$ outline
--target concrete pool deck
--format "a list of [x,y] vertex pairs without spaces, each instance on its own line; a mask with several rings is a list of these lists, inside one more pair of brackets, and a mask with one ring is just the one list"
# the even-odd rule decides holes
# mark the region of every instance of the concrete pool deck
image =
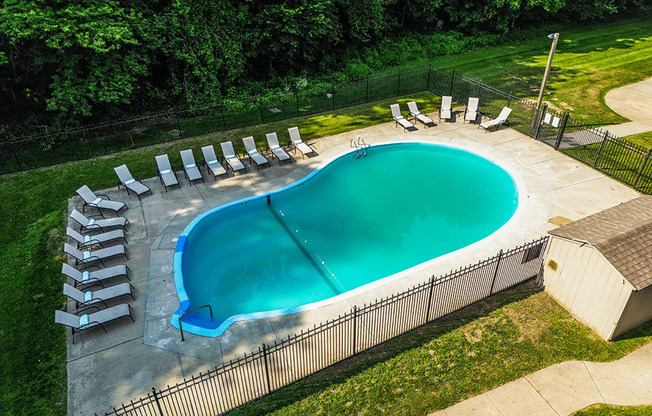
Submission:
[[[529,137],[507,128],[487,133],[473,125],[463,124],[458,116],[458,122],[446,123],[405,133],[392,122],[320,139],[313,143],[319,156],[302,159],[298,154],[296,163],[279,166],[274,160],[271,167],[215,181],[206,176],[206,182],[189,186],[182,174],[177,174],[182,187],[165,192],[157,177],[144,180],[154,193],[139,200],[116,188],[100,191],[128,204],[130,209],[120,213],[129,219],[128,234],[129,261],[136,300],[119,300],[111,303],[129,302],[133,306],[135,322],[121,320],[107,325],[108,335],[97,328],[75,335],[75,345],[68,344],[68,411],[70,415],[101,413],[130,400],[146,395],[152,388],[175,384],[192,375],[202,372],[258,348],[263,343],[272,343],[314,325],[349,311],[353,305],[360,305],[406,289],[429,278],[475,262],[541,236],[559,224],[578,219],[639,196],[637,192]],[[361,136],[370,144],[403,141],[419,141],[449,145],[472,151],[501,165],[516,178],[521,194],[521,206],[511,221],[489,237],[476,244],[408,270],[370,290],[322,308],[301,313],[233,324],[220,338],[207,338],[186,334],[186,342],[181,342],[179,331],[170,325],[170,315],[179,306],[172,271],[172,261],[176,238],[198,214],[222,204],[282,187],[304,177],[327,161],[349,150],[350,141]],[[78,197],[69,200],[69,209],[81,207]]]

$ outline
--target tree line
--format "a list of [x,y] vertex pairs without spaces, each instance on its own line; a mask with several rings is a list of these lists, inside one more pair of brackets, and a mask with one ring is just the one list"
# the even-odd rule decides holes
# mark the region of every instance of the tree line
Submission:
[[409,46],[409,42],[432,42],[428,54],[435,55],[461,51],[466,48],[496,43],[509,32],[551,22],[578,22],[604,19],[615,14],[650,10],[645,0],[242,0],[237,2],[228,0],[5,0],[0,9],[0,97],[3,107],[0,130],[19,125],[66,125],[106,119],[172,106],[204,105],[218,103],[222,98],[298,88],[309,79],[338,76],[355,76],[408,59],[392,46],[398,39]]

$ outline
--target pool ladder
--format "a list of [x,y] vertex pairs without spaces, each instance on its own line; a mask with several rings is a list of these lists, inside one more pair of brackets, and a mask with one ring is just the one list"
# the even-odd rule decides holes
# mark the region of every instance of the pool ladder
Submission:
[[354,159],[362,158],[366,156],[367,154],[367,149],[371,146],[365,142],[363,138],[359,136],[356,141],[355,139],[352,139],[350,143],[350,147],[356,149],[356,153],[355,154]]
[[180,315],[179,320],[179,328],[181,335],[181,340],[185,342],[184,334],[182,326],[182,319],[185,314],[189,312],[195,311],[204,308],[209,308],[210,315],[211,319],[212,322],[213,318],[213,313],[211,305],[206,305],[200,306],[195,308],[189,309],[185,311]]

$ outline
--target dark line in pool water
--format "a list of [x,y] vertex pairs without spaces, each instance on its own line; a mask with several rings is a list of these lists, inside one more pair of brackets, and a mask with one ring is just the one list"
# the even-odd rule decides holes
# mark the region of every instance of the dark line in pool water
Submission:
[[311,254],[299,240],[281,217],[274,207],[270,203],[267,207],[288,235],[305,256],[319,274],[323,279],[335,293],[339,294],[343,293],[344,290],[339,289],[336,285],[334,285],[330,277],[324,269],[325,265],[320,265]]

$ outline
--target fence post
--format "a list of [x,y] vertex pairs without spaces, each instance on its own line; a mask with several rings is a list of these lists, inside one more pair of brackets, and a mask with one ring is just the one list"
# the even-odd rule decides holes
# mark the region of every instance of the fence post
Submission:
[[428,64],[427,84],[427,90],[430,91],[430,84],[431,68],[431,64]]
[[268,393],[272,392],[271,391],[271,387],[269,373],[268,362],[267,353],[267,349],[266,344],[262,343],[263,353],[264,363]]
[[432,275],[430,281],[429,295],[428,298],[427,309],[425,323],[429,322],[430,313],[432,296],[434,287],[434,275]]
[[559,128],[556,140],[554,147],[555,150],[558,150],[560,146],[567,123],[568,120],[570,116],[569,112],[565,112],[562,118],[561,124]]
[[332,82],[332,109],[334,112],[335,108],[335,85],[333,80]]
[[295,93],[296,109],[297,116],[301,115],[300,114],[299,105],[299,100],[298,93],[296,90]]
[[369,101],[369,77],[367,74],[366,81],[366,95],[365,102],[368,103]]
[[537,120],[537,124],[535,128],[534,140],[538,140],[542,126],[543,122],[547,109],[547,104],[544,103],[541,109],[541,111]]
[[221,112],[223,124],[223,130],[226,130],[225,116],[224,111],[224,104],[222,100],[221,105]]
[[178,129],[179,133],[179,138],[183,138],[179,120],[177,112],[175,111],[174,113],[177,124]]
[[638,183],[641,176],[644,170],[646,165],[650,158],[652,152],[652,148],[648,150],[646,157],[638,173],[637,177],[633,186],[636,190],[637,189]]
[[12,144],[11,147],[11,151],[16,161],[18,169],[16,170],[21,170],[22,168],[20,160],[15,150],[15,148]]
[[449,96],[452,96],[453,89],[455,77],[455,70],[452,71],[452,72],[450,88],[449,89]]
[[593,167],[597,169],[598,169],[598,163],[602,153],[609,134],[608,131],[605,131],[604,137],[602,143],[595,161]]
[[480,95],[482,83],[480,81],[478,84],[477,96],[479,99]]
[[163,416],[163,412],[154,387],[152,387],[153,397],[154,395],[155,402],[157,406],[160,416]]
[[352,348],[352,355],[356,355],[356,332],[357,312],[357,306],[354,306],[353,311],[353,319]]
[[512,91],[510,91],[508,96],[507,107],[509,107],[511,103],[512,95]]
[[259,107],[260,111],[261,119],[261,123],[264,123],[264,114],[262,100],[258,100]]
[[503,255],[503,250],[501,249],[498,255],[498,260],[497,258],[496,266],[493,277],[492,283],[488,296],[492,295],[495,284],[496,279],[500,263],[501,260]]
[[397,89],[397,94],[395,95],[399,96],[400,94],[400,90],[401,72],[399,68],[398,72]]

